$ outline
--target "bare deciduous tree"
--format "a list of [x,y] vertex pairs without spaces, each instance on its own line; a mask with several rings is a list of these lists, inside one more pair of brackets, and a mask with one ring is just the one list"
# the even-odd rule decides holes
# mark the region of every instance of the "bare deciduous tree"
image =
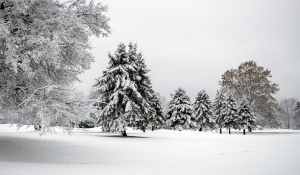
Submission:
[[295,115],[293,116],[294,124],[294,128],[296,129],[300,129],[300,101],[298,101],[295,108],[294,109]]
[[297,103],[297,99],[293,98],[290,98],[286,99],[280,100],[279,105],[282,110],[282,114],[284,115],[285,123],[285,127],[288,129],[292,128],[291,127],[292,117],[293,117],[295,113],[294,109],[295,109]]

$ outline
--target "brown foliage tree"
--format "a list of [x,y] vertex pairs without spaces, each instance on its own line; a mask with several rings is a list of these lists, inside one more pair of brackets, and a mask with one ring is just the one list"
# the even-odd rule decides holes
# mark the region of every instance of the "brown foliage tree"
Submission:
[[275,83],[271,83],[270,78],[272,77],[270,70],[266,69],[266,70],[261,66],[257,66],[256,62],[252,61],[248,61],[250,62],[245,62],[240,65],[237,69],[232,69],[228,70],[222,75],[222,79],[219,83],[224,91],[232,93],[236,99],[241,99],[241,97],[245,97],[248,101],[258,119],[258,123],[263,126],[268,125],[275,122],[264,123],[263,121],[267,121],[263,118],[270,118],[270,111],[276,111],[278,104],[276,100],[272,95],[279,91],[279,85]]

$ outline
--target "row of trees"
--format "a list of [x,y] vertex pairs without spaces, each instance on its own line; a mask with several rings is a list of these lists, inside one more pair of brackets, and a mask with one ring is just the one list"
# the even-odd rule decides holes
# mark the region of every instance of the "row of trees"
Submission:
[[204,90],[198,93],[195,101],[192,105],[190,99],[186,94],[185,90],[179,87],[173,95],[170,103],[168,112],[166,116],[166,125],[178,130],[184,129],[191,129],[196,128],[201,132],[203,128],[212,130],[220,127],[220,133],[222,133],[222,128],[228,128],[231,134],[230,128],[243,129],[245,135],[245,129],[249,129],[250,132],[251,129],[256,127],[255,117],[253,116],[252,111],[247,100],[243,98],[237,103],[231,94],[224,94],[218,91],[215,99],[213,103],[211,101],[208,95]]
[[[278,85],[269,80],[271,76],[270,72],[252,61],[243,63],[236,69],[229,70],[224,73],[220,82],[222,94],[232,94],[224,96],[225,102],[218,109],[210,112],[208,105],[201,101],[198,95],[196,100],[198,107],[182,104],[178,105],[180,101],[173,99],[181,94],[176,92],[173,96],[168,111],[164,114],[161,106],[160,99],[153,89],[143,55],[137,52],[137,46],[129,43],[127,51],[125,44],[120,44],[115,54],[109,54],[110,61],[109,66],[98,79],[94,87],[96,89],[92,99],[86,100],[71,87],[78,79],[78,75],[90,68],[93,57],[89,50],[91,49],[89,37],[94,36],[106,36],[110,33],[109,20],[103,13],[108,9],[101,4],[94,4],[93,0],[88,3],[84,0],[71,0],[62,2],[51,0],[1,0],[0,6],[0,115],[5,117],[12,123],[17,123],[21,125],[34,125],[46,132],[51,132],[53,126],[60,126],[68,131],[75,125],[86,119],[93,120],[100,123],[104,130],[113,132],[118,131],[126,135],[126,126],[135,127],[144,130],[149,124],[155,126],[166,124],[179,128],[189,125],[195,125],[201,128],[205,127],[204,122],[212,129],[216,125],[221,127],[245,128],[245,124],[235,116],[241,117],[241,106],[247,106],[256,118],[257,125],[275,127],[279,125],[278,117],[283,109],[272,95],[279,90]],[[290,113],[286,112],[287,127],[290,127]],[[186,118],[186,122],[183,122],[177,118]],[[202,93],[203,97],[210,99]],[[296,109],[293,113],[298,114]],[[192,111],[193,115],[188,115]]]
[[99,114],[91,116],[99,123],[103,130],[114,132],[121,132],[123,136],[126,136],[126,130],[128,126],[137,128],[144,131],[149,125],[153,127],[158,126],[165,126],[180,130],[184,128],[196,128],[202,131],[202,128],[213,129],[226,127],[227,128],[245,129],[250,129],[255,127],[255,119],[252,113],[252,110],[246,98],[242,98],[238,104],[232,95],[225,95],[219,91],[213,106],[208,96],[205,91],[199,92],[194,104],[192,105],[189,98],[181,87],[172,95],[172,99],[169,104],[167,113],[164,115],[159,96],[153,90],[147,68],[142,54],[137,52],[137,45],[130,43],[127,49],[125,44],[121,43],[113,55],[109,53],[109,66],[97,80],[94,86],[95,90],[92,96],[93,105],[99,110]]

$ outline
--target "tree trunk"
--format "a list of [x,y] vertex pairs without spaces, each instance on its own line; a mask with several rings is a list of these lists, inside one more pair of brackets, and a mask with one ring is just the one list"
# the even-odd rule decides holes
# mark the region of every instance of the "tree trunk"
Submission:
[[222,128],[220,128],[220,134],[222,134]]
[[245,129],[243,129],[243,135],[246,135]]
[[123,137],[127,137],[127,135],[126,130],[122,131],[121,133]]
[[156,130],[155,129],[155,126],[152,126],[152,131]]
[[41,125],[34,125],[34,129],[40,131],[41,131]]
[[231,134],[231,128],[229,128],[229,134]]

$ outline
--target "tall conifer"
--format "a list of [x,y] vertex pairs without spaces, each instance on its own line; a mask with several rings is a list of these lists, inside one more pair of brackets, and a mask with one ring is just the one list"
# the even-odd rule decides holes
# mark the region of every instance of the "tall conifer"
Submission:
[[[109,54],[109,67],[104,71],[102,76],[98,78],[95,86],[98,90],[99,95],[98,98],[98,105],[101,111],[99,118],[100,123],[103,129],[113,132],[121,132],[123,136],[127,136],[126,131],[127,126],[134,127],[145,130],[149,122],[148,116],[152,116],[155,111],[152,106],[151,101],[151,84],[149,77],[146,76],[146,68],[143,70],[144,74],[140,73],[142,65],[138,64],[138,60],[142,60],[142,55],[136,53],[136,45],[129,44],[129,52],[126,51],[126,47],[122,42],[118,47],[114,55]],[[145,88],[146,84],[149,88]]]
[[213,113],[211,108],[212,108],[210,99],[209,98],[209,97],[205,91],[204,89],[203,91],[199,92],[196,98],[195,102],[193,106],[193,115],[196,121],[198,128],[199,126],[199,131],[202,131],[203,126],[205,128],[215,129],[215,122],[213,119]]
[[220,112],[221,119],[223,123],[223,126],[229,129],[229,134],[231,134],[231,128],[236,128],[238,124],[238,119],[237,112],[238,112],[237,108],[237,104],[235,100],[231,94],[229,94],[226,98],[226,99],[223,104],[224,104],[221,109],[221,114]]
[[216,123],[220,129],[220,134],[222,134],[222,129],[224,125],[224,123],[223,118],[221,114],[221,110],[224,105],[225,101],[225,98],[222,92],[222,91],[217,90],[216,96],[214,100],[213,106],[213,110],[215,118]]

